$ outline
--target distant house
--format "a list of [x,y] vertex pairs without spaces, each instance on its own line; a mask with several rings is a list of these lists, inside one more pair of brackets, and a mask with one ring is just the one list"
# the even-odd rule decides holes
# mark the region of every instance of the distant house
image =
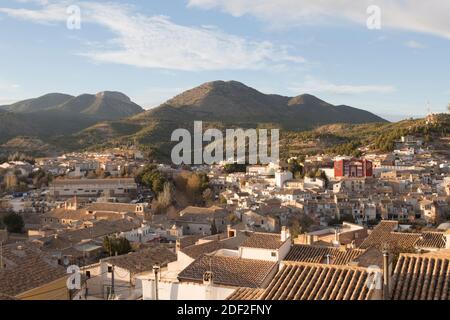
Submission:
[[57,179],[52,182],[49,187],[49,195],[55,199],[65,199],[76,196],[81,197],[97,197],[101,195],[106,195],[110,197],[115,197],[121,199],[134,198],[137,191],[137,185],[133,178],[121,178],[119,179]]
[[181,227],[184,235],[192,235],[196,234],[205,235],[210,235],[214,233],[220,233],[226,231],[227,226],[229,223],[228,215],[229,215],[228,211],[220,207],[214,206],[208,208],[189,206],[181,211],[175,222],[177,226]]

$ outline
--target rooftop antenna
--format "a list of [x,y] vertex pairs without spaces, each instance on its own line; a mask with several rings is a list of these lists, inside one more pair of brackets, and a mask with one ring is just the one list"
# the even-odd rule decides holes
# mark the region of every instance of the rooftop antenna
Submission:
[[429,116],[431,113],[430,102],[431,101],[427,100],[427,110]]

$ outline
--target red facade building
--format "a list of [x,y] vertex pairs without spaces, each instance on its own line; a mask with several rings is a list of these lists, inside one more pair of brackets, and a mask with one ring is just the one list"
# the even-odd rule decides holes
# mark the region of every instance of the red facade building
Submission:
[[343,177],[361,177],[359,178],[368,177],[372,177],[373,171],[372,162],[368,160],[362,159],[343,159],[334,162],[334,174],[336,178]]

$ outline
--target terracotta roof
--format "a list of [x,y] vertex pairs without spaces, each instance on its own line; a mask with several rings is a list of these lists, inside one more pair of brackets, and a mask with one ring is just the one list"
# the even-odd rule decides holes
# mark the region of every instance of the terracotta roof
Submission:
[[0,293],[0,300],[18,300],[12,296]]
[[262,233],[255,232],[250,235],[251,236],[240,245],[243,247],[256,248],[269,249],[276,250],[274,249],[279,249],[284,243],[281,239],[281,238],[280,234]]
[[0,269],[0,287],[3,294],[14,296],[29,290],[36,288],[53,281],[61,278],[66,275],[65,269],[57,264],[51,257],[40,250],[37,245],[30,243],[19,243],[3,246],[3,263],[6,264],[6,268]]
[[117,212],[130,212],[134,213],[136,210],[137,205],[135,204],[121,203],[116,203],[107,202],[103,203],[95,203],[89,204],[86,208],[87,211],[101,211],[106,212],[104,211]]
[[211,270],[213,274],[213,283],[220,285],[256,288],[261,287],[271,273],[277,266],[278,263],[264,260],[244,259],[237,257],[225,256],[203,255],[188,266],[177,276],[180,281],[187,281],[202,282],[204,273]]
[[433,232],[411,233],[399,232],[393,231],[398,227],[398,222],[394,221],[381,221],[368,237],[364,240],[360,247],[361,249],[365,249],[373,247],[377,248],[381,250],[386,249],[402,252],[413,252],[417,247],[424,248],[431,248],[440,249],[446,247],[446,240],[445,235],[441,232]]
[[446,238],[444,233],[442,232],[423,232],[422,234],[421,232],[421,237],[416,244],[418,246],[424,248],[445,248],[446,246]]
[[95,223],[93,227],[84,228],[66,232],[61,234],[61,236],[65,237],[71,241],[75,241],[76,242],[87,239],[93,239],[121,232],[129,231],[139,227],[140,225],[138,223],[124,219],[120,220],[112,221],[99,221]]
[[51,186],[77,185],[83,185],[87,184],[92,185],[99,185],[104,184],[102,185],[117,184],[135,184],[135,180],[132,178],[123,178],[117,179],[111,178],[113,179],[58,179],[54,180],[51,184]]
[[237,288],[231,295],[226,298],[226,300],[258,300],[260,296],[264,291],[263,289],[257,288]]
[[220,249],[226,249],[237,250],[242,243],[249,237],[248,233],[244,231],[240,231],[233,237],[228,238],[221,240],[214,240],[206,242],[200,244],[196,244],[185,247],[179,250],[190,257],[195,259],[199,257],[203,254],[211,253]]
[[401,254],[397,263],[392,279],[393,289],[391,297],[395,300],[450,300],[450,251],[446,250],[441,252],[426,254]]
[[368,300],[372,298],[375,289],[369,289],[368,281],[371,280],[370,275],[365,268],[331,265],[317,264],[298,262],[286,262],[284,266],[277,274],[261,295],[259,300]]
[[152,270],[155,264],[159,264],[160,266],[164,266],[171,262],[175,261],[177,259],[176,254],[164,246],[157,245],[157,246],[152,247],[135,252],[119,256],[112,257],[106,258],[101,260],[101,262],[106,262],[127,270],[134,274]]
[[398,221],[381,221],[363,242],[360,247],[362,249],[366,249],[374,247],[380,250],[387,249],[395,251],[406,252],[414,250],[416,242],[420,239],[421,235],[417,233],[403,233],[394,231],[398,226]]
[[307,245],[293,245],[284,260],[287,261],[308,262],[315,263],[326,263],[327,259],[327,255],[330,255],[330,264],[341,265],[347,264],[352,261],[364,252],[364,250],[356,249],[350,249],[344,250],[337,248],[326,247],[322,247]]
[[86,220],[93,219],[93,215],[88,213],[85,209],[69,210],[68,210],[64,208],[56,208],[49,212],[44,215],[44,217],[72,220]]

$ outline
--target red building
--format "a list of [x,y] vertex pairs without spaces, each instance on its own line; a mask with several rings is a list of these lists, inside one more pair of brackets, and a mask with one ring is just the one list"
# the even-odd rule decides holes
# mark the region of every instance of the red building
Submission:
[[373,173],[372,166],[372,162],[364,159],[343,159],[334,162],[334,174],[336,178],[343,177],[372,177]]

